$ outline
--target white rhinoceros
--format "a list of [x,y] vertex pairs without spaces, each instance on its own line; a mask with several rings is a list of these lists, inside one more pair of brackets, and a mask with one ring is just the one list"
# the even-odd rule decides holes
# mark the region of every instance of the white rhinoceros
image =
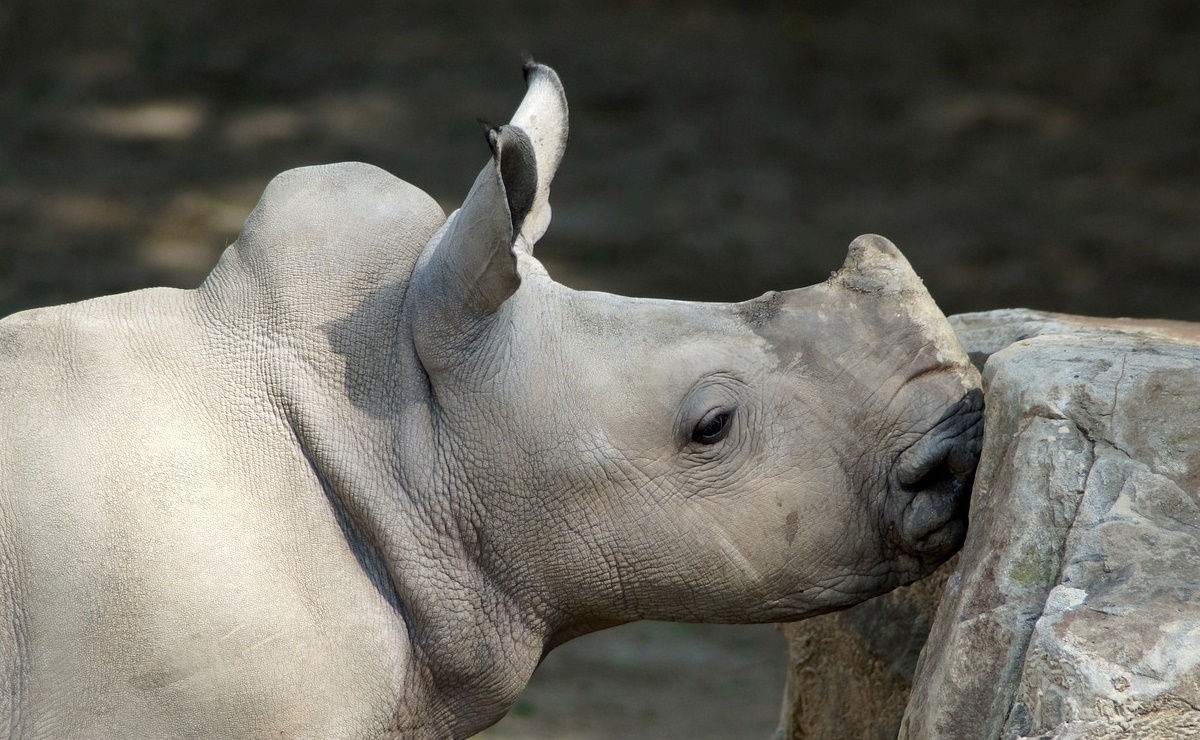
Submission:
[[493,154],[460,209],[448,218],[424,192],[368,164],[342,164],[289,171],[272,181],[239,237],[198,290],[153,289],[20,313],[0,322],[0,716],[8,738],[443,738],[468,736],[497,721],[514,702],[545,652],[577,635],[642,618],[733,623],[795,620],[853,604],[924,575],[959,547],[982,423],[978,379],[947,323],[899,251],[879,236],[857,238],[843,267],[823,284],[730,305],[637,299],[569,289],[552,281],[530,252],[549,222],[548,188],[568,135],[565,97],[553,70],[529,63],[528,92],[510,124],[487,132]]

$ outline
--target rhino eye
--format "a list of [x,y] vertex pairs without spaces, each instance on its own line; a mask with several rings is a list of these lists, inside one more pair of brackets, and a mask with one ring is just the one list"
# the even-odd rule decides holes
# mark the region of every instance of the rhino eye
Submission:
[[699,444],[708,445],[715,444],[725,438],[731,426],[733,411],[729,409],[715,409],[707,414],[696,426],[692,434],[692,441]]

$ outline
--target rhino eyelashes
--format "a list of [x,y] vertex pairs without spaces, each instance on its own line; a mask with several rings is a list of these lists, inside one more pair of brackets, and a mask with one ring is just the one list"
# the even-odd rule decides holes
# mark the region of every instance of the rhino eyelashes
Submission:
[[718,443],[726,437],[732,425],[734,409],[714,409],[706,414],[696,426],[692,434],[692,441],[698,444],[711,445]]

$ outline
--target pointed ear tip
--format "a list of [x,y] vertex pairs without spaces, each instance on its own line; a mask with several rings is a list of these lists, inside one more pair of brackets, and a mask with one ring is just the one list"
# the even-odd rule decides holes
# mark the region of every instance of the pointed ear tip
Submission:
[[477,119],[483,130],[486,141],[493,157],[498,156],[499,150],[499,128],[494,126],[489,122],[482,118]]
[[527,87],[531,87],[536,83],[544,84],[549,83],[557,87],[561,88],[561,83],[556,72],[550,67],[545,64],[536,61],[531,57],[526,57],[523,66],[523,76]]
[[528,83],[532,74],[540,66],[528,51],[524,51],[522,55],[523,66],[522,70],[524,79]]

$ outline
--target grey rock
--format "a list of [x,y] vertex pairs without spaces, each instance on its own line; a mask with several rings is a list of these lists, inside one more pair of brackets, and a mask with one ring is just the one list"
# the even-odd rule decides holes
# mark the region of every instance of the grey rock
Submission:
[[1200,328],[1183,323],[1096,319],[1004,310],[952,319],[973,360],[986,362],[987,409],[985,443],[972,505],[970,534],[946,589],[917,671],[900,738],[1162,738],[1200,736],[1200,444]]
[[925,643],[945,581],[953,573],[957,560],[953,558],[929,577],[842,611],[779,627],[788,641],[790,666],[777,740],[822,740],[830,738],[861,740],[890,740],[896,736],[909,694],[919,654]]

